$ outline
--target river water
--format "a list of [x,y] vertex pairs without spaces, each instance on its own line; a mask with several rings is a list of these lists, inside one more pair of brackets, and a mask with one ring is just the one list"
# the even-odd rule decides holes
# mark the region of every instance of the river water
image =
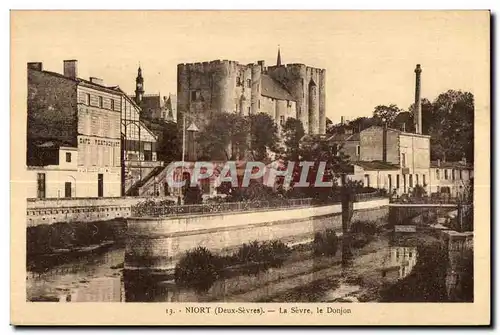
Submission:
[[310,257],[308,252],[294,251],[291,257],[282,267],[271,269],[255,275],[237,274],[214,282],[208,291],[202,292],[177,287],[172,279],[138,278],[127,274],[123,269],[125,253],[124,248],[115,248],[89,254],[43,270],[28,272],[27,281],[27,301],[88,302],[199,302],[206,301],[245,302],[258,301],[281,302],[320,302],[339,301],[352,302],[377,300],[375,292],[382,287],[394,283],[410,274],[418,260],[417,247],[391,243],[388,236],[378,236],[375,240],[355,252],[349,262],[344,263],[340,250],[335,257]]

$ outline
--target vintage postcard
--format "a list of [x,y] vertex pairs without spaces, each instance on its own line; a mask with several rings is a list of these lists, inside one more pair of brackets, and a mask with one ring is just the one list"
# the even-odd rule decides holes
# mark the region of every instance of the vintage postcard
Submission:
[[15,325],[489,325],[490,316],[490,11],[11,11],[11,284],[11,322]]

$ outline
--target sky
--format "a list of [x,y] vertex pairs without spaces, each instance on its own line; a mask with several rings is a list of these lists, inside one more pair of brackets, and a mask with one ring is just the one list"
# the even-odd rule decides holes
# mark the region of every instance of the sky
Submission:
[[78,59],[78,77],[86,78],[93,76],[101,78],[109,85],[118,85],[126,92],[133,94],[138,64],[142,67],[146,94],[162,94],[175,93],[177,64],[221,59],[234,60],[245,64],[265,60],[266,65],[275,65],[278,45],[281,49],[282,63],[299,63],[326,69],[326,116],[336,123],[343,115],[347,120],[371,115],[375,106],[393,103],[406,110],[414,101],[416,64],[422,65],[422,97],[434,100],[440,93],[452,89],[484,94],[485,81],[489,76],[489,12],[350,12],[344,11],[230,12],[204,11],[94,12],[48,12],[16,12],[11,15],[12,56],[18,66],[26,66],[26,62],[43,62],[43,69],[62,73],[64,59]]

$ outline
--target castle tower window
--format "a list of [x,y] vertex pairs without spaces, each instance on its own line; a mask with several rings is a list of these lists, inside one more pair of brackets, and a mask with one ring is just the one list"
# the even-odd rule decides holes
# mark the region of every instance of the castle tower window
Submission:
[[99,96],[99,107],[102,108],[103,108],[103,97]]
[[85,95],[85,103],[86,105],[90,105],[90,95],[91,94],[87,93]]
[[196,101],[200,100],[201,96],[201,94],[200,90],[195,90],[191,91],[191,101]]
[[114,103],[114,99],[111,99],[110,108],[112,110],[116,109],[115,108]]
[[236,79],[236,86],[239,86],[237,87],[241,86],[241,79],[242,78],[238,77]]

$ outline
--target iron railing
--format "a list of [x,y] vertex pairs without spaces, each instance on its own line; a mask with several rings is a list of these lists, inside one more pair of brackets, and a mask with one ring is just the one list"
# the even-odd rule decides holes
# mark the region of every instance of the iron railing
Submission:
[[131,207],[131,214],[136,217],[147,216],[157,217],[166,216],[197,214],[204,214],[226,212],[237,212],[252,211],[260,209],[274,209],[311,206],[313,205],[313,198],[304,198],[302,199],[279,199],[267,201],[263,201],[223,203],[213,203],[190,205],[172,205],[149,203],[138,204]]
[[422,197],[415,197],[402,196],[398,197],[394,197],[390,198],[390,203],[405,204],[459,204],[460,202],[464,202],[464,200],[456,197],[430,197],[426,196]]

